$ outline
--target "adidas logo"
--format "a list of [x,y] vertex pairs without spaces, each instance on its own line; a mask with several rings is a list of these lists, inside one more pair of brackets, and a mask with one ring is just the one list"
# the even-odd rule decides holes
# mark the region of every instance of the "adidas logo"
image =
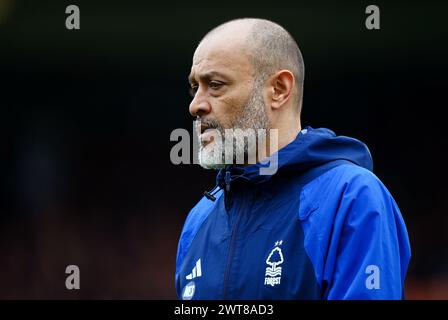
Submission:
[[195,266],[192,270],[192,273],[188,274],[186,277],[187,280],[191,280],[195,278],[200,277],[202,276],[201,265],[201,259],[198,259]]

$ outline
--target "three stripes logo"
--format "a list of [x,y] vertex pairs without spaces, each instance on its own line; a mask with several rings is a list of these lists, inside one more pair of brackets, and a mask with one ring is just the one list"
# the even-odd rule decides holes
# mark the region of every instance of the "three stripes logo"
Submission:
[[264,285],[269,285],[273,287],[280,284],[281,281],[282,267],[278,266],[284,262],[284,259],[282,251],[280,247],[284,241],[280,240],[280,241],[275,242],[275,248],[271,251],[266,260],[267,267],[266,268]]
[[[196,289],[195,282],[193,281],[189,281],[187,285],[184,288],[182,292],[182,299],[185,300],[191,300],[193,297],[195,293],[195,287]],[[194,279],[202,276],[201,261],[201,259],[198,259],[190,274],[189,273],[186,277],[187,280],[192,280]]]
[[192,269],[192,273],[188,274],[186,277],[187,280],[191,280],[195,278],[200,277],[202,276],[201,263],[201,259],[198,259],[198,260],[195,265],[196,266]]

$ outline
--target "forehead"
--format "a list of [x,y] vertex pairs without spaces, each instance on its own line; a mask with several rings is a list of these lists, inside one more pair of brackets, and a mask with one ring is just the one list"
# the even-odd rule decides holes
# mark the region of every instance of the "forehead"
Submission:
[[226,75],[230,77],[237,78],[251,76],[252,72],[252,67],[246,46],[242,43],[241,39],[225,37],[213,37],[210,39],[206,39],[199,45],[194,54],[190,77],[194,79],[202,74],[213,72],[215,72]]

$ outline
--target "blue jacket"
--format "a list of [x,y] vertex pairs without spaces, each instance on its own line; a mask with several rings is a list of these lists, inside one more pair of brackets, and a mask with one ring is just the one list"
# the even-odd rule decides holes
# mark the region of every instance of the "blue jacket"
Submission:
[[407,231],[400,210],[388,190],[372,172],[372,158],[366,145],[355,139],[343,136],[336,136],[331,130],[307,128],[299,133],[296,139],[278,152],[278,171],[272,175],[259,175],[260,163],[244,167],[228,167],[219,171],[215,193],[202,198],[188,215],[179,240],[176,265],[175,285],[179,299],[403,299],[404,281],[410,257],[410,248]]

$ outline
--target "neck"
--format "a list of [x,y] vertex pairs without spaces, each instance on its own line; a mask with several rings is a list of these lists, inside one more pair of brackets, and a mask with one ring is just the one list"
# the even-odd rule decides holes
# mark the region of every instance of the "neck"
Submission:
[[273,128],[279,128],[277,129],[272,129],[267,133],[266,137],[266,141],[264,144],[265,148],[261,148],[256,161],[260,161],[270,156],[276,152],[289,144],[296,139],[297,135],[301,130],[301,124],[299,119],[287,126],[273,126]]

